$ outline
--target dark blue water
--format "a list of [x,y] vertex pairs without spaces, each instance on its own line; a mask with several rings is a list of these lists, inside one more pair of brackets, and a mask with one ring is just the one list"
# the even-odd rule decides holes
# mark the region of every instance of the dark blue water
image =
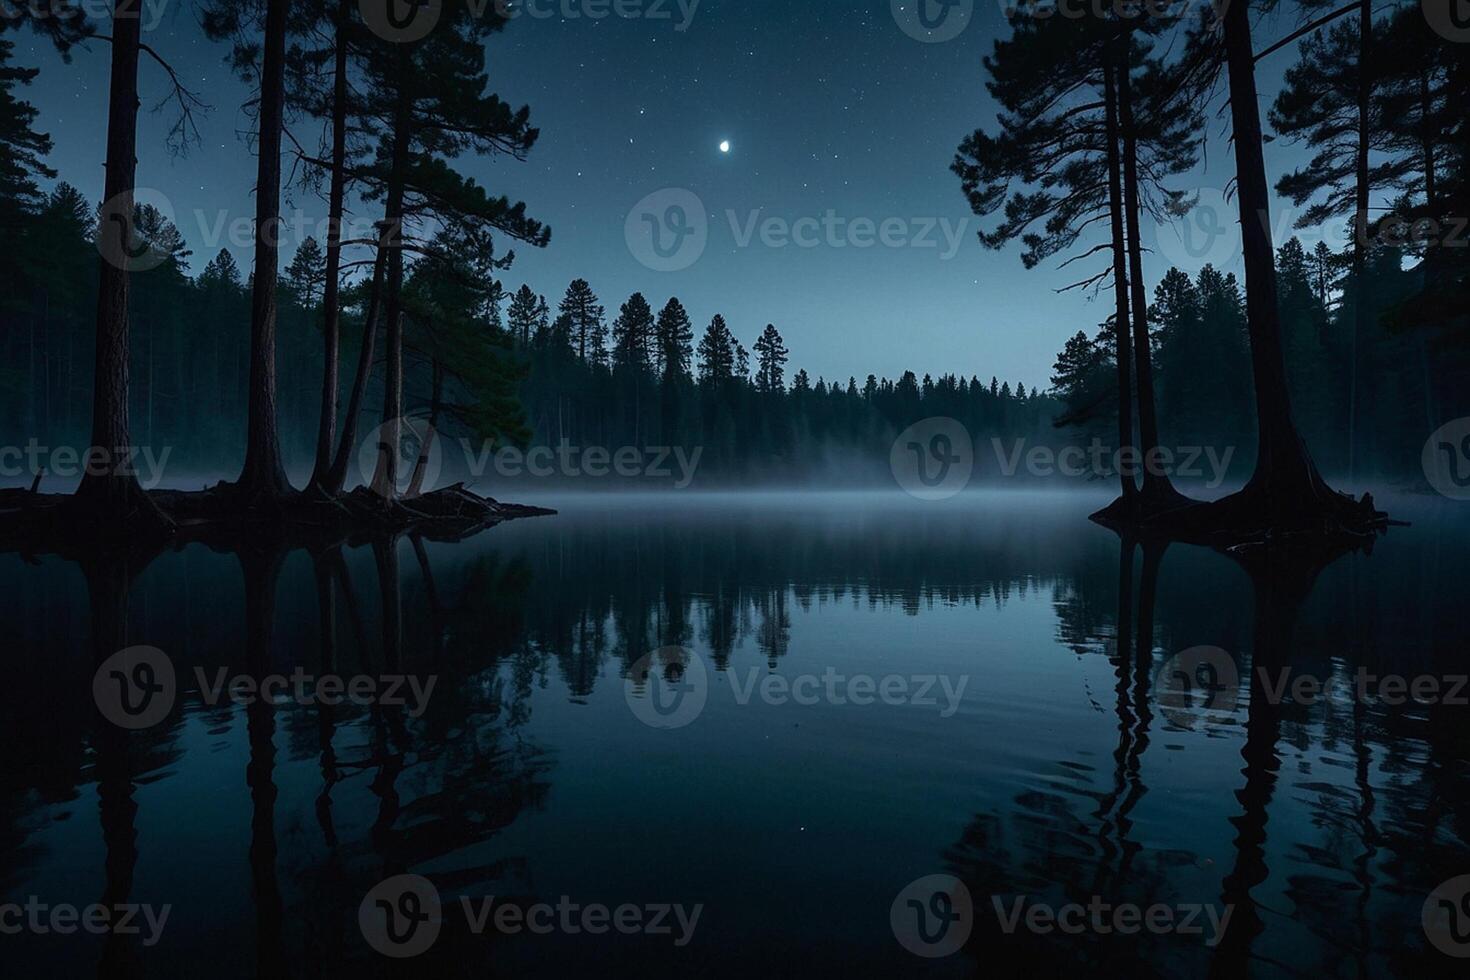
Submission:
[[[461,544],[397,541],[242,556],[191,546],[130,567],[0,558],[11,682],[1,690],[0,903],[169,907],[157,935],[63,935],[26,926],[0,936],[7,975],[308,976],[823,975],[840,972],[961,977],[1093,968],[1105,975],[1427,975],[1465,966],[1432,943],[1421,914],[1436,886],[1470,871],[1470,711],[1447,695],[1467,668],[1464,621],[1469,512],[1445,501],[1408,497],[1391,508],[1414,524],[1338,560],[1261,568],[1199,547],[1137,548],[1085,520],[1094,498],[992,492],[931,504],[885,494],[565,498],[558,517],[502,525]],[[289,674],[432,678],[424,704],[207,703],[196,676]],[[103,655],[138,643],[166,653],[180,691],[162,722],[132,733],[111,724],[92,693]],[[386,958],[366,938],[359,913],[370,890],[402,875],[420,875],[443,903],[437,939],[411,959]],[[956,952],[936,959],[913,955],[890,914],[907,886],[933,874],[961,883],[970,900]],[[493,896],[497,906],[633,906],[644,925],[664,905],[669,932],[569,929],[477,929],[465,910]],[[1193,918],[1201,928],[1007,928],[1009,910],[1099,904]],[[1358,670],[1441,681],[1438,698],[1353,697]],[[1205,645],[1224,651],[1203,693],[1172,688],[1180,652]],[[1281,670],[1328,685],[1318,699],[1267,696]],[[699,917],[681,929],[672,907]]]

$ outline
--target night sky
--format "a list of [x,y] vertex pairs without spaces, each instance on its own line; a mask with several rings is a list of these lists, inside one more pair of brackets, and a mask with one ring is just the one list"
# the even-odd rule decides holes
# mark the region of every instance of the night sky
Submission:
[[[701,0],[686,27],[677,0],[661,0],[662,20],[522,15],[489,42],[491,87],[512,104],[529,104],[542,136],[529,160],[465,160],[462,168],[492,190],[527,202],[529,214],[551,225],[554,239],[545,251],[522,247],[504,278],[510,290],[527,281],[555,307],[570,278],[586,277],[613,314],[630,292],[642,290],[657,309],[671,294],[681,297],[700,331],[719,312],[748,348],[767,321],[779,326],[792,353],[790,372],[804,366],[814,379],[950,372],[1046,385],[1054,357],[1067,337],[1106,318],[1112,297],[1053,291],[1078,276],[1078,268],[1024,270],[1016,250],[984,251],[949,164],[960,138],[978,125],[993,125],[995,108],[984,88],[982,58],[1003,27],[999,1],[978,0],[971,23],[954,39],[928,44],[906,34],[888,0]],[[255,166],[243,104],[249,93],[224,64],[226,49],[203,38],[192,2],[149,0],[144,37],[213,108],[197,118],[202,141],[177,158],[163,144],[171,112],[148,112],[167,91],[162,70],[144,58],[138,180],[141,201],[166,201],[194,251],[194,274],[223,245],[250,268],[249,231],[233,241],[218,229],[232,221],[248,230]],[[56,144],[52,166],[94,199],[101,196],[108,48],[96,41],[66,65],[39,38],[20,32],[14,61],[43,69],[27,93]],[[625,236],[625,222],[641,200],[671,187],[694,193],[708,212],[708,245],[696,262],[678,271],[654,271],[638,261]],[[923,235],[929,247],[872,245],[833,247],[821,231],[815,248],[739,241],[755,212],[790,224],[834,212],[843,222],[900,220],[903,241]],[[1171,236],[1144,260],[1151,288],[1170,263],[1197,270],[1205,258],[1238,270],[1232,233],[1192,256]],[[1222,118],[1211,116],[1208,160],[1188,182],[1214,202],[1233,174]],[[1295,53],[1283,50],[1262,67],[1263,110]],[[1302,151],[1278,142],[1267,148],[1271,179],[1302,160]],[[326,210],[321,199],[291,188],[286,204],[318,222]],[[320,124],[298,119],[291,128],[303,145],[316,146]],[[538,0],[541,11],[588,10],[582,0]],[[1270,21],[1258,30],[1258,49],[1286,28]],[[1145,225],[1146,247],[1158,237]]]

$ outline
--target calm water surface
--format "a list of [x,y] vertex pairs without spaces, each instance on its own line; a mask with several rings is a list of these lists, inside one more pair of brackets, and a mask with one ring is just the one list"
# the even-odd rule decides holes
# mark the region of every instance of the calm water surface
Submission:
[[[1465,673],[1465,561],[1470,515],[1448,502],[1407,497],[1391,509],[1415,523],[1325,567],[1254,568],[1199,547],[1134,548],[1085,520],[1097,498],[990,492],[937,504],[879,495],[576,497],[555,500],[560,516],[503,525],[464,543],[363,542],[336,550],[238,556],[191,545],[132,570],[0,557],[12,682],[0,692],[0,895],[6,903],[170,905],[159,939],[0,934],[7,975],[310,976],[826,975],[840,971],[960,977],[1091,968],[1108,975],[1441,975],[1457,964],[1427,941],[1420,912],[1436,885],[1470,871],[1470,734],[1466,707],[1346,697],[1356,672],[1449,678]],[[458,900],[701,907],[689,941],[673,935],[475,933]],[[196,676],[289,674],[433,677],[426,708],[208,703]],[[125,734],[100,715],[91,687],[100,657],[133,643],[167,652],[180,692],[164,722]],[[411,872],[431,881],[447,909],[439,939],[420,957],[394,961],[372,951],[358,924],[363,897],[383,879]],[[964,949],[940,960],[914,957],[896,939],[889,911],[909,883],[935,873],[959,878],[974,900],[973,928]],[[1092,901],[1198,910],[1202,933],[1007,932],[996,907],[1085,905]],[[1226,651],[1210,704],[1169,687],[1171,657],[1204,644]],[[1314,703],[1266,696],[1282,669],[1335,682]],[[1232,916],[1217,943],[1204,909]]]

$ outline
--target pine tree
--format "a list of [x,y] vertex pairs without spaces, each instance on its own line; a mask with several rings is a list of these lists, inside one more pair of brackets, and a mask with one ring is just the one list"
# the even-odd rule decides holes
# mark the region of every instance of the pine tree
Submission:
[[[1087,18],[1037,18],[1018,13],[1011,37],[997,42],[984,64],[992,79],[989,89],[1002,106],[997,136],[978,129],[960,145],[952,165],[973,212],[983,217],[1002,211],[1003,217],[995,229],[980,232],[981,244],[997,250],[1018,239],[1025,244],[1021,259],[1028,269],[1076,245],[1084,229],[1102,220],[1110,223],[1110,265],[1067,288],[1088,288],[1112,278],[1115,305],[1119,407],[1118,438],[1120,451],[1133,445],[1131,398],[1133,387],[1127,244],[1124,220],[1122,148],[1120,144],[1117,91],[1119,35],[1114,25]],[[1138,489],[1131,475],[1119,473],[1123,499],[1131,505]],[[1085,85],[1101,97],[1075,105],[1069,94]]]
[[574,348],[579,359],[585,363],[602,364],[605,359],[606,340],[605,311],[586,279],[577,279],[571,282],[559,306],[559,312],[570,318]]
[[652,365],[655,324],[655,317],[647,301],[641,293],[634,293],[622,307],[612,327],[613,351],[613,363],[615,368],[638,372],[648,371]]
[[689,377],[692,354],[693,328],[687,312],[677,298],[671,298],[658,315],[655,331],[659,373],[667,384]]
[[711,387],[720,387],[735,375],[734,340],[723,317],[717,314],[713,317],[700,342],[698,348],[700,382]]
[[[507,12],[464,0],[444,0],[430,35],[414,42],[372,44],[365,49],[362,96],[384,131],[372,169],[376,182],[369,192],[384,199],[384,216],[380,226],[379,249],[387,254],[385,290],[385,376],[382,414],[385,443],[397,444],[404,399],[402,292],[408,250],[417,248],[412,232],[423,224],[436,223],[484,238],[497,233],[541,248],[550,242],[550,230],[526,215],[525,204],[490,196],[484,188],[455,169],[455,162],[464,157],[497,156],[525,159],[540,134],[529,122],[529,108],[514,109],[486,89],[486,38],[506,26]],[[387,499],[397,492],[397,451],[384,451],[374,485]]]
[[16,97],[16,86],[30,86],[40,70],[14,67],[10,62],[14,46],[11,41],[0,39],[0,234],[6,242],[14,243],[12,255],[24,257],[24,248],[18,247],[24,232],[44,199],[35,180],[54,178],[56,173],[43,161],[52,148],[50,137],[33,129],[38,113],[32,105]]
[[286,283],[294,298],[300,305],[309,310],[315,308],[324,280],[324,254],[314,237],[307,236],[299,245],[286,271]]
[[512,298],[507,315],[510,334],[521,347],[528,347],[538,321],[539,305],[538,296],[527,284],[523,284]]
[[782,337],[773,324],[769,323],[754,345],[758,366],[756,388],[765,394],[784,391],[784,367],[789,359],[789,352],[785,346]]

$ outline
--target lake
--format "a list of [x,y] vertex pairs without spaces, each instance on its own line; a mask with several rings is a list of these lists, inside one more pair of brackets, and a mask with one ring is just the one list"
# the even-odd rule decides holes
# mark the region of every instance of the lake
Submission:
[[[1464,619],[1470,508],[1426,496],[1385,501],[1404,527],[1332,562],[1255,563],[1194,546],[1138,547],[1085,519],[1105,498],[1040,492],[980,492],[933,504],[881,493],[558,497],[559,516],[503,524],[462,543],[363,540],[342,548],[233,555],[193,545],[133,566],[0,556],[13,682],[1,692],[0,901],[0,948],[13,976],[569,976],[823,975],[840,972],[961,977],[1088,968],[1113,976],[1424,975],[1447,972],[1470,948],[1470,905],[1453,879],[1470,873],[1470,737]],[[130,912],[138,929],[105,937],[83,926],[92,904]]]

